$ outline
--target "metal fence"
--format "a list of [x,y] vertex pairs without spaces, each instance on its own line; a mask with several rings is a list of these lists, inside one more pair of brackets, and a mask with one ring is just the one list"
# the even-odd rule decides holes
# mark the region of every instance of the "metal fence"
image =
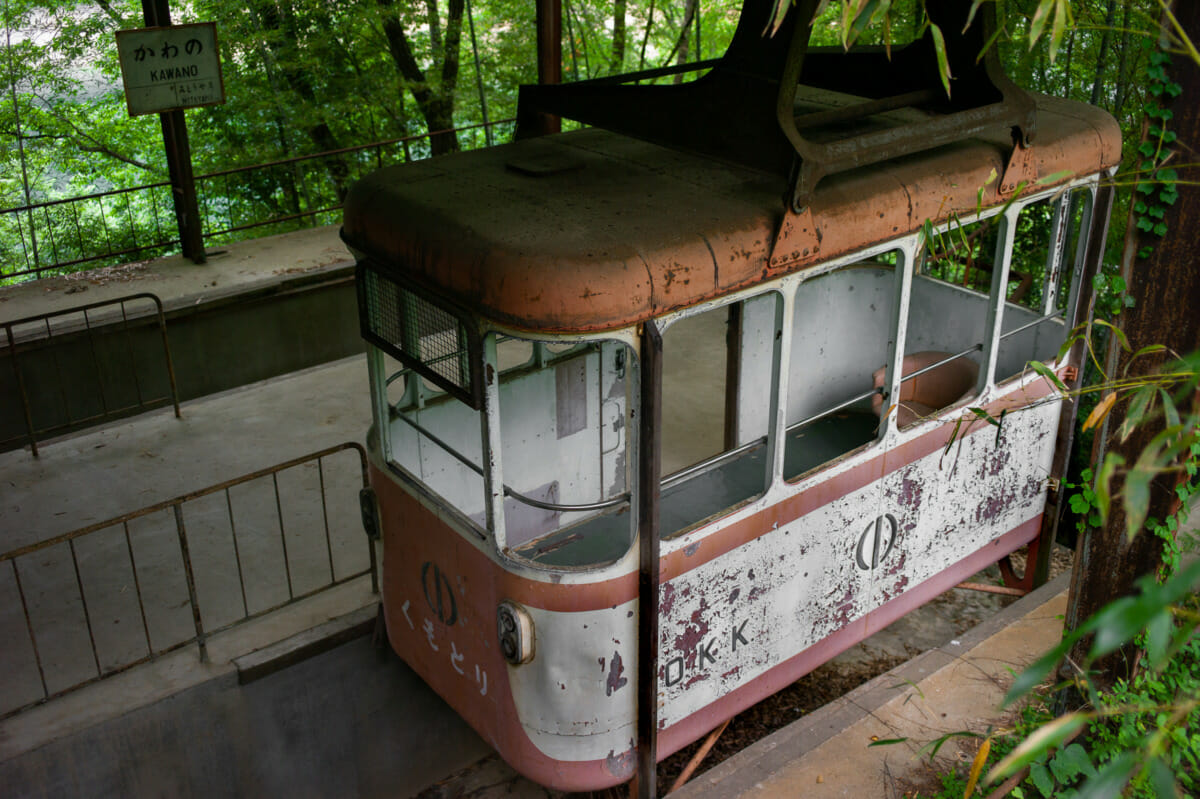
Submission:
[[[179,244],[170,183],[160,182],[124,189],[0,209],[0,281],[17,278],[103,266],[162,255]],[[247,230],[266,235],[332,222],[351,183],[368,171],[390,164],[429,157],[429,138],[447,131],[437,131],[195,176],[206,244],[220,244],[246,237]],[[468,147],[478,147],[487,128],[511,129],[514,119],[454,128]]]
[[357,494],[367,483],[366,456],[360,444],[345,443],[0,555],[0,672],[6,675],[0,690],[0,719],[195,643],[201,660],[207,660],[207,641],[215,634],[369,574],[373,593],[378,593],[375,548],[362,530]]
[[[38,456],[38,439],[81,426],[173,403],[176,418],[180,416],[178,393],[161,300],[153,293],[139,293],[0,323],[7,347],[0,350],[0,358],[9,360],[12,386],[0,396],[0,408],[9,419],[16,419],[16,408],[7,408],[13,395],[18,396],[25,432],[0,439],[0,449],[23,439]],[[163,371],[147,375],[138,363],[153,362],[146,351],[155,339],[161,341]],[[149,325],[157,325],[157,335],[146,330]],[[78,391],[80,385],[88,386],[89,391]]]

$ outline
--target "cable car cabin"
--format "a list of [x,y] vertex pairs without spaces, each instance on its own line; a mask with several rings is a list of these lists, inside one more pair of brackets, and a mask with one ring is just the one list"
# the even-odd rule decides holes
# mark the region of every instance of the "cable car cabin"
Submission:
[[[1085,319],[1109,203],[1100,181],[1119,161],[1120,131],[1104,112],[1080,104],[1022,93],[991,74],[1004,97],[946,109],[900,85],[896,103],[834,81],[854,70],[798,69],[789,165],[774,170],[751,139],[738,145],[746,160],[690,142],[671,148],[617,122],[441,158],[380,170],[358,184],[347,199],[343,237],[355,251],[374,412],[367,514],[383,535],[385,624],[393,648],[519,772],[558,790],[599,789],[631,778],[638,759],[638,713],[656,713],[656,758],[662,758],[980,569],[1023,546],[1052,540],[1054,503],[1074,411],[1028,363],[1039,360],[1070,383],[1080,352],[1058,354],[1073,325]],[[637,708],[639,636],[653,624],[643,667],[655,685],[656,702]],[[866,148],[850,169],[813,159],[834,145]],[[898,154],[872,138],[882,131],[914,139]],[[548,93],[525,118],[571,109]],[[1003,420],[999,428],[977,417],[975,407]],[[792,25],[779,36],[804,37],[807,25]],[[605,98],[578,103],[602,115]],[[777,142],[779,129],[766,126],[762,141]],[[639,572],[658,576],[640,590]],[[812,51],[807,59],[850,57]]]

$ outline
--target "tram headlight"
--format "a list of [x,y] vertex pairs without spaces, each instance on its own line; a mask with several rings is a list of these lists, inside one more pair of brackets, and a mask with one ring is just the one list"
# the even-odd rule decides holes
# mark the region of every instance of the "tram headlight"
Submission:
[[497,612],[497,627],[500,650],[506,661],[515,666],[530,662],[534,655],[534,645],[535,639],[533,622],[528,612],[516,603],[507,600],[500,603]]
[[371,540],[378,540],[381,532],[378,501],[374,491],[369,487],[365,487],[360,490],[359,496],[363,527],[367,537]]

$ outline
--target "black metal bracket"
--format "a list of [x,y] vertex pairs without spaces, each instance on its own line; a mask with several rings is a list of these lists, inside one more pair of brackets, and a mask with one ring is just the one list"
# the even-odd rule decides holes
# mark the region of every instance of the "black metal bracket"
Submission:
[[[932,33],[902,47],[810,48],[810,23],[820,0],[797,0],[774,35],[767,35],[774,0],[744,0],[739,24],[727,52],[718,60],[566,84],[521,86],[518,106],[517,139],[540,134],[543,114],[557,115],[645,140],[776,174],[787,181],[786,205],[795,213],[806,207],[819,180],[829,175],[926,150],[1006,126],[1012,128],[1019,144],[1028,147],[1034,140],[1036,122],[1034,100],[1005,75],[991,43],[996,21],[993,6],[984,4],[968,27],[969,3],[964,0],[926,0],[925,10],[944,35],[952,89],[949,97],[943,87]],[[840,93],[857,99],[844,107],[828,108],[805,103],[802,87]],[[900,126],[863,124],[870,117],[899,109],[917,109],[921,118]],[[674,85],[650,85],[637,82],[676,72],[709,69],[696,80]]]

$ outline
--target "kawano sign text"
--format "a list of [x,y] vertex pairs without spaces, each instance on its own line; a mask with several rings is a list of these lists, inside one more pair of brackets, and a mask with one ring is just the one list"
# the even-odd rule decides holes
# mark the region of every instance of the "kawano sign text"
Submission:
[[215,23],[198,23],[186,25],[129,30],[116,32],[118,51],[128,109],[130,116],[224,103],[224,92]]

